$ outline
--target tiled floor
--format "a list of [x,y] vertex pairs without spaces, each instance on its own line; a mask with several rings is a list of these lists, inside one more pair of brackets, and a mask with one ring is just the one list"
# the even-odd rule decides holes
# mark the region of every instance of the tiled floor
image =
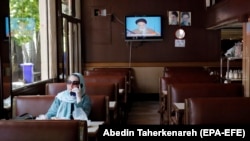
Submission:
[[159,106],[159,101],[150,101],[146,100],[148,101],[136,101],[132,103],[131,108],[128,114],[127,124],[130,125],[159,125],[160,123],[160,116],[158,112]]

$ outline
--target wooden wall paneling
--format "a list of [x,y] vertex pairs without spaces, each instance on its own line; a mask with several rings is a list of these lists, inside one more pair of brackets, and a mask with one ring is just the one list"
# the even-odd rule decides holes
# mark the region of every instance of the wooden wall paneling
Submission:
[[[206,62],[219,60],[220,52],[219,54],[220,47],[220,43],[217,38],[220,37],[220,33],[216,31],[209,31],[204,28],[205,22],[205,14],[206,12],[205,1],[197,1],[193,0],[187,1],[180,1],[168,0],[146,1],[141,0],[135,1],[131,0],[125,1],[116,1],[112,0],[108,2],[104,3],[101,1],[90,2],[93,0],[87,0],[83,2],[83,15],[84,32],[83,36],[85,51],[85,59],[87,63],[110,62],[116,63],[121,62],[126,62],[129,60],[130,48],[129,43],[124,40],[124,19],[125,15],[143,15],[147,14],[150,15],[159,14],[163,16],[163,22],[164,40],[155,42],[133,42],[131,54],[132,54],[131,61],[136,63],[151,62],[182,62],[186,61],[188,62],[197,60]],[[166,12],[170,10],[189,11],[192,13],[192,26],[188,27],[182,27],[186,32],[186,48],[174,48],[175,32],[181,26],[172,26],[168,25],[168,16]],[[111,19],[109,16],[105,17],[99,17],[93,16],[93,9],[98,8],[107,8],[107,13],[112,14]],[[139,4],[140,8],[137,8]]]

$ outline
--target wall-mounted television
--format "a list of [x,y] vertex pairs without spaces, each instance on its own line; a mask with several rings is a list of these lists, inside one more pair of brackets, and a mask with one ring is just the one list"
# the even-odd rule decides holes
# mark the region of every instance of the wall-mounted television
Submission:
[[125,16],[125,41],[159,41],[163,40],[163,31],[162,16],[160,15],[129,15]]

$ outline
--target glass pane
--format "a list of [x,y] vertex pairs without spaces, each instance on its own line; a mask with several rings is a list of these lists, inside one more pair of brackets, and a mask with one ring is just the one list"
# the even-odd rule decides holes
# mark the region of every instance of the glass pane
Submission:
[[62,13],[66,14],[70,16],[74,15],[73,16],[75,15],[72,13],[76,11],[73,11],[75,5],[74,4],[74,0],[63,0],[61,1],[62,3]]
[[[43,58],[48,58],[48,43],[47,39],[41,38],[47,36],[47,30],[48,26],[44,26],[47,22],[47,18],[51,15],[47,15],[47,8],[46,1],[35,0],[31,1],[23,0],[18,1],[14,0],[10,0],[10,33],[11,57],[12,79],[12,89],[16,89],[24,86],[30,84],[43,80],[48,80],[48,60],[41,59],[41,52],[43,52]],[[43,43],[43,47],[41,50],[41,41]],[[47,64],[46,68],[43,64]],[[40,33],[40,28],[43,29]],[[42,9],[42,11],[38,10]]]
[[63,45],[62,43],[63,47],[63,53],[62,51],[61,55],[63,59],[63,61],[60,61],[61,63],[62,68],[60,68],[61,72],[61,74],[60,79],[65,80],[66,80],[67,76],[69,73],[67,68],[68,68],[68,43],[69,42],[67,37],[68,33],[67,34],[68,30],[68,25],[67,27],[68,22],[66,18],[63,18]]
[[81,19],[81,1],[79,0],[75,0],[75,11],[76,15],[74,16],[78,19]]

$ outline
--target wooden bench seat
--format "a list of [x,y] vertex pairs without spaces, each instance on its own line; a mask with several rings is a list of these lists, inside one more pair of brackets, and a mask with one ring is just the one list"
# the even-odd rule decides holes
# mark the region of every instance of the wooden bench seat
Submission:
[[73,120],[0,120],[0,126],[1,140],[4,141],[58,141],[87,141],[88,139],[87,122],[85,121]]
[[[182,102],[182,104],[185,100],[185,99],[193,97],[244,97],[244,92],[243,85],[241,84],[232,84],[212,83],[172,83],[168,88],[167,101],[168,99],[167,106],[167,116],[169,120],[169,124],[173,124],[171,120],[172,116],[174,117],[173,108],[172,106],[174,102]],[[183,123],[183,121],[181,120],[177,123]]]

